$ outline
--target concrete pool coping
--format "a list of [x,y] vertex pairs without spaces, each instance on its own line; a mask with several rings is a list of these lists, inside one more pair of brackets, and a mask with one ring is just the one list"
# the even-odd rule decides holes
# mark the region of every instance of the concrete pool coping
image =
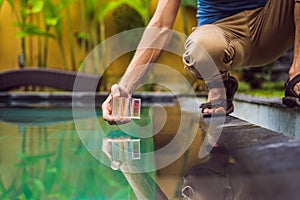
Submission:
[[[254,182],[256,190],[260,197],[260,199],[297,199],[300,194],[300,186],[299,182],[300,178],[300,160],[298,159],[300,154],[300,141],[276,132],[250,123],[232,116],[228,116],[222,130],[222,133],[218,141],[219,146],[225,148],[237,163],[247,172],[247,176],[249,180]],[[213,120],[206,123],[213,123]]]
[[[83,107],[87,105],[93,104],[97,107],[100,107],[102,103],[107,97],[109,93],[107,92],[60,92],[0,92],[0,107],[8,107],[6,106],[17,107],[37,106],[41,106],[66,107],[72,107],[72,101],[74,101],[78,107],[82,106]],[[182,93],[151,92],[138,92],[133,95],[134,97],[143,99],[143,102],[148,103],[155,102],[162,103],[173,102],[176,97],[205,97],[205,93],[190,94]]]
[[282,104],[281,98],[274,98],[258,97],[242,94],[236,94],[234,101],[235,110],[232,115],[238,118],[245,120],[249,122],[266,128],[277,132],[281,133],[290,137],[300,138],[300,107],[294,107],[290,108]]

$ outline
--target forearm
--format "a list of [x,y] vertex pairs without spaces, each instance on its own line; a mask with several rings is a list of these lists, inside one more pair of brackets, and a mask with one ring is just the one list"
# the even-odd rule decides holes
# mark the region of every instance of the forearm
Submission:
[[168,29],[164,28],[147,28],[144,33],[142,39],[134,56],[128,67],[119,84],[124,87],[129,94],[132,94],[145,75],[151,70],[153,63],[157,62],[164,48],[169,42],[172,36],[172,31]]
[[172,29],[180,4],[180,0],[159,0],[158,6],[154,15],[146,29],[143,35],[139,45],[135,54],[119,84],[124,87],[129,94],[132,94],[134,90],[138,85],[147,72],[151,69],[152,63],[156,62],[161,54],[163,49],[167,45],[170,40],[172,36]]

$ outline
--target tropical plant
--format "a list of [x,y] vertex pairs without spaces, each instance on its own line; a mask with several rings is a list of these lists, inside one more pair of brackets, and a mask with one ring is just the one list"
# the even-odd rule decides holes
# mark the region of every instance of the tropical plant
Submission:
[[[17,33],[17,37],[21,38],[21,47],[22,51],[20,57],[19,63],[21,66],[32,65],[33,63],[32,59],[28,59],[28,55],[31,54],[27,52],[27,45],[26,38],[33,36],[37,36],[38,57],[37,64],[38,66],[47,67],[48,43],[48,39],[53,38],[57,40],[62,57],[65,69],[68,69],[68,66],[64,47],[63,36],[62,32],[63,28],[62,23],[64,11],[68,22],[68,29],[70,34],[72,34],[71,29],[71,22],[68,5],[76,0],[65,0],[61,1],[60,0],[58,4],[54,4],[52,0],[23,0],[19,1],[5,0],[0,0],[0,7],[4,1],[8,2],[15,15],[16,19],[15,25],[19,27],[19,32]],[[72,69],[75,70],[75,62],[74,43],[71,37],[69,37],[71,57],[71,61]],[[43,45],[43,49],[42,46],[42,38],[44,38]],[[53,33],[51,33],[51,29],[53,29]],[[43,17],[43,20],[40,18]]]
[[[45,9],[43,13],[44,15],[44,21],[46,29],[46,32],[49,32],[52,28],[56,39],[62,56],[63,62],[64,65],[66,70],[68,69],[68,65],[66,55],[64,44],[63,35],[63,24],[64,14],[66,15],[67,21],[67,27],[69,35],[68,39],[70,44],[71,62],[72,70],[76,71],[76,67],[75,54],[74,47],[75,45],[73,41],[72,28],[72,22],[70,16],[69,5],[75,1],[73,0],[67,0],[59,1],[59,3],[55,3],[51,0],[45,0]],[[44,42],[45,47],[44,50],[44,66],[46,66],[47,60],[47,56],[48,38],[46,38]]]
[[[40,67],[48,67],[48,54],[49,38],[53,39],[57,42],[64,68],[67,70],[71,69],[75,71],[79,65],[76,61],[75,48],[76,46],[74,41],[75,37],[81,49],[81,56],[85,57],[95,46],[106,39],[107,26],[106,21],[107,16],[117,9],[128,8],[128,12],[122,12],[127,17],[135,17],[129,22],[137,22],[129,24],[121,20],[116,19],[117,23],[117,32],[124,31],[130,29],[144,26],[149,23],[151,17],[150,6],[151,0],[116,0],[112,1],[102,0],[91,0],[87,1],[81,0],[63,0],[59,1],[49,0],[21,0],[17,1],[9,0],[0,0],[0,9],[5,1],[10,5],[16,18],[16,24],[19,28],[17,35],[21,40],[21,47],[22,51],[20,57],[20,65],[25,66],[37,64]],[[70,6],[74,3],[78,3],[79,7],[78,13],[80,13],[81,19],[81,31],[73,33],[73,23],[70,12]],[[99,55],[95,54],[94,57],[96,65],[92,73],[103,74],[104,68],[101,66],[106,66],[105,59],[100,59]],[[32,40],[36,40],[37,48],[37,60],[34,60],[32,50],[27,47],[28,39]],[[182,0],[182,7],[190,6],[195,4],[195,0]],[[102,58],[106,58],[106,50],[102,48]],[[187,20],[184,14],[185,20],[184,26],[187,33]],[[68,43],[69,49],[67,50],[66,42]],[[68,33],[67,37],[62,33]],[[150,80],[153,75],[150,74]],[[65,53],[68,51],[70,54]]]
[[[39,24],[38,25],[31,22],[32,15],[37,17],[37,21],[39,22],[39,15],[42,11],[44,7],[44,1],[40,0],[22,0],[17,2],[10,0],[6,0],[12,8],[12,10],[15,15],[17,21],[16,21],[15,25],[19,27],[19,32],[17,33],[17,37],[21,38],[21,47],[22,51],[20,57],[22,58],[19,63],[21,66],[25,66],[33,63],[28,63],[28,58],[26,41],[26,37],[31,36],[48,37],[52,37],[54,36],[42,30]],[[0,6],[1,5],[5,0],[3,0],[0,2]],[[40,49],[38,51],[40,54]]]

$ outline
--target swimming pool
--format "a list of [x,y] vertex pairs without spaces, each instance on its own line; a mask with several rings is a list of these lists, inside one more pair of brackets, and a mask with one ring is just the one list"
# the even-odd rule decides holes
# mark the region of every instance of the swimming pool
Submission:
[[[98,157],[93,154],[94,151],[101,152],[102,148],[101,142],[97,141],[99,126],[105,131],[104,138],[139,139],[138,148],[133,155],[139,158],[139,154],[150,153],[161,149],[173,140],[179,127],[181,114],[177,104],[173,102],[164,105],[168,118],[159,131],[152,137],[143,137],[129,136],[117,126],[111,126],[103,120],[100,108],[93,110],[86,108],[79,108],[80,115],[75,121],[71,107],[28,106],[2,107],[0,113],[0,169],[1,173],[0,180],[0,199],[136,199],[136,191],[142,191],[148,199],[157,199],[160,192],[172,199],[181,198],[181,192],[182,178],[186,170],[191,166],[200,161],[197,156],[203,135],[199,133],[188,151],[166,166],[154,170],[160,161],[151,156],[141,160],[142,166],[148,169],[141,173],[123,173],[118,170],[114,170],[106,163],[101,161],[102,157]],[[162,118],[156,117],[151,120],[149,115],[161,116],[160,106],[153,106],[145,105],[142,110],[142,119],[133,122],[141,127],[146,127],[150,123],[161,124]],[[78,127],[85,132],[82,136],[78,131]],[[93,138],[87,143],[85,142],[85,138]],[[108,157],[102,155],[104,160]],[[92,140],[93,144],[89,146]]]
[[[68,108],[40,109],[26,108],[3,108],[1,111],[1,119],[4,120],[0,123],[1,135],[0,144],[1,152],[1,195],[0,199],[118,199],[126,197],[131,200],[135,196],[129,186],[121,172],[112,170],[108,167],[103,165],[93,158],[82,144],[77,134],[72,117],[72,110]],[[93,124],[89,124],[88,117],[88,113],[85,113],[86,120],[82,122],[85,127],[92,128]],[[101,113],[98,113],[100,118]]]
[[[182,199],[182,196],[194,196],[194,199],[199,199],[197,195],[205,195],[209,199],[220,199],[224,192],[228,185],[236,191],[235,195],[248,199],[259,197],[266,199],[297,199],[299,192],[299,170],[293,171],[287,170],[269,173],[256,173],[243,166],[224,151],[215,151],[203,158],[199,158],[200,147],[206,139],[209,122],[195,120],[193,114],[199,111],[189,107],[192,103],[192,99],[183,99],[183,104],[179,106],[177,101],[163,99],[152,101],[144,101],[140,120],[134,120],[130,127],[112,126],[103,121],[100,107],[91,108],[80,103],[75,116],[70,102],[60,100],[56,106],[51,106],[49,100],[38,103],[29,98],[29,104],[9,100],[9,105],[1,104],[0,113],[0,199],[93,199],[97,200],[116,199]],[[251,158],[253,147],[248,152],[241,148],[239,157],[245,159],[250,166],[260,166],[261,162],[255,162],[259,160],[274,159],[278,156],[293,160],[294,156],[287,156],[285,151],[275,156],[272,149],[266,149],[270,154],[263,156],[259,154]],[[230,137],[234,144],[240,140],[234,136],[242,128],[234,120],[228,124],[224,124]],[[299,153],[298,143],[292,143],[287,149],[291,148],[295,155]],[[257,130],[256,126],[244,122],[247,130]],[[289,162],[278,163],[284,168],[291,166]],[[250,141],[259,143],[258,139],[252,140],[250,135],[245,134],[246,138],[250,137]],[[275,194],[273,188],[281,188]],[[197,130],[194,135],[189,135],[193,130]],[[259,146],[258,150],[265,150]],[[266,137],[262,134],[259,138]],[[167,147],[168,151],[162,151]]]

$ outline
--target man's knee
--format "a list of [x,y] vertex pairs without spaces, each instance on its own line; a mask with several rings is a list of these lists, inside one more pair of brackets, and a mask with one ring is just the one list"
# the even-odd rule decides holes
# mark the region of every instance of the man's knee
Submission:
[[207,25],[200,27],[196,28],[186,41],[185,46],[185,52],[183,55],[183,61],[185,65],[185,68],[191,72],[196,78],[210,79],[221,74],[227,75],[228,72],[233,61],[234,51],[234,47],[230,46],[228,42],[225,38],[224,32],[220,28],[215,25]]

